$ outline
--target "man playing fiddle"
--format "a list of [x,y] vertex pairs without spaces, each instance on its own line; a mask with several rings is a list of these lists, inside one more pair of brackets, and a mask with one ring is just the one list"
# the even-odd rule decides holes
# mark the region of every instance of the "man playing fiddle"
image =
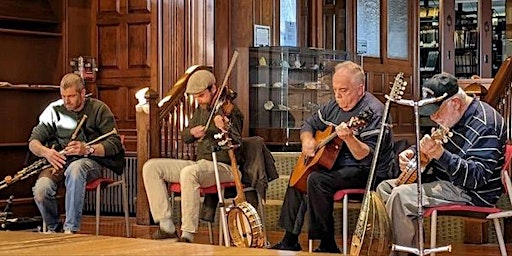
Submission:
[[[243,120],[243,115],[235,104],[229,113],[216,113],[212,122],[206,127],[214,102],[215,96],[219,93],[215,78],[211,72],[204,70],[199,70],[192,74],[187,84],[186,93],[193,96],[198,104],[188,125],[181,133],[184,143],[197,143],[196,151],[197,161],[176,159],[158,158],[148,160],[143,167],[143,178],[153,219],[159,224],[159,229],[152,235],[152,239],[178,238],[176,229],[172,219],[172,212],[166,182],[181,183],[181,199],[182,232],[180,242],[193,242],[198,226],[200,205],[200,187],[207,187],[215,185],[214,163],[212,159],[212,146],[217,146],[217,141],[213,136],[227,129],[234,144],[241,144],[241,135]],[[227,151],[223,150],[217,153],[218,166],[220,182],[229,182],[233,180],[230,164],[230,159]],[[234,152],[239,154],[240,149]]]

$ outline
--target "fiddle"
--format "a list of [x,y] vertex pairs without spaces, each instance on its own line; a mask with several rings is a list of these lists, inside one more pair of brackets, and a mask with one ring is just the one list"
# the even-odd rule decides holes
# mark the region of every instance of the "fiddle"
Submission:
[[229,116],[233,110],[234,106],[232,102],[237,94],[231,89],[227,88],[226,84],[232,70],[238,58],[238,53],[239,52],[235,51],[230,62],[230,64],[224,78],[223,82],[221,86],[218,90],[212,101],[213,103],[212,105],[213,107],[205,127],[209,127],[210,122],[214,116],[218,111],[222,109],[224,116]]

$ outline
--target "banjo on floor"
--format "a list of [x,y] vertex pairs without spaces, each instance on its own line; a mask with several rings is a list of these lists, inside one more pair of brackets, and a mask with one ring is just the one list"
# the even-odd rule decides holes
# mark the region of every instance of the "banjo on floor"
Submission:
[[393,238],[393,234],[391,228],[391,222],[384,204],[375,191],[370,191],[373,183],[376,167],[384,132],[387,126],[387,117],[389,112],[390,102],[393,99],[400,99],[407,83],[403,81],[403,73],[401,72],[396,75],[394,83],[391,89],[390,96],[386,95],[387,100],[385,104],[379,135],[371,165],[370,171],[366,187],[366,191],[362,203],[362,207],[360,212],[352,239],[350,251],[350,255],[356,255],[354,256],[365,255],[371,256],[378,255],[389,255],[391,251],[391,247]]

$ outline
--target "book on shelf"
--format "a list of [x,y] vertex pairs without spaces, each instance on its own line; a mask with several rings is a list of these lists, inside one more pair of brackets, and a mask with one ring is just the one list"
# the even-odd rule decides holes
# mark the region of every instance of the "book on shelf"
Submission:
[[420,71],[434,71],[436,68],[438,60],[439,52],[440,51],[429,51],[428,53],[426,62],[424,67],[420,68]]

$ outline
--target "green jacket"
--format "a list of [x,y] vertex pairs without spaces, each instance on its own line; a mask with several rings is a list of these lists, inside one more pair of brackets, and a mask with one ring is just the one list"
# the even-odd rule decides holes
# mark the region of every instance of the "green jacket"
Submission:
[[[214,138],[214,135],[222,132],[215,125],[213,121],[210,121],[209,127],[207,128],[205,137],[200,141],[190,134],[190,129],[193,127],[206,124],[210,114],[210,109],[205,109],[198,107],[193,114],[193,116],[189,123],[188,127],[182,131],[182,137],[185,143],[192,143],[197,141],[196,153],[197,157],[196,160],[206,159],[207,160],[212,160],[212,146],[218,146],[219,140]],[[232,139],[232,144],[241,146],[241,137],[243,122],[243,115],[235,104],[235,106],[229,118],[231,123],[230,131],[228,136]],[[222,150],[217,152],[217,161],[229,164],[231,163],[227,150]],[[239,153],[242,150],[235,150],[235,154],[238,162],[240,160]]]

